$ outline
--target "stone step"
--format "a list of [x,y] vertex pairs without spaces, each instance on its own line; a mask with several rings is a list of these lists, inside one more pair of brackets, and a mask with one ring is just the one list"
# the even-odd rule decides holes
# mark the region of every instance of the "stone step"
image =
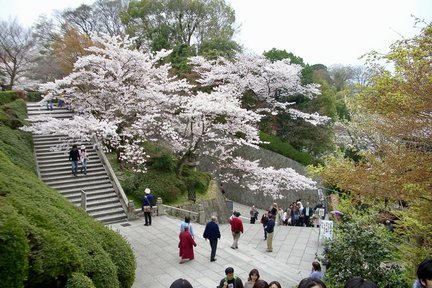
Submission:
[[[110,203],[119,203],[118,200],[117,195],[113,192],[110,194],[104,194],[92,196],[88,194],[87,193],[87,198],[88,206],[92,206],[101,204]],[[81,195],[76,195],[78,196],[73,195],[73,197],[67,197],[67,199],[71,201],[73,203],[80,203],[81,201]]]
[[[47,185],[56,190],[75,205],[80,207],[81,201],[81,191],[84,190],[87,196],[87,213],[99,221],[108,224],[123,222],[127,222],[127,217],[103,165],[92,144],[88,141],[75,141],[68,136],[59,134],[57,135],[33,134],[34,151],[41,178]],[[73,111],[54,106],[52,110],[47,110],[46,105],[38,103],[27,103],[28,121],[38,121],[41,115],[60,119],[73,117]],[[87,165],[87,176],[80,172],[81,165],[78,165],[78,177],[74,177],[71,172],[71,163],[68,158],[72,143],[80,146],[85,144],[87,154],[89,158]]]
[[[40,169],[41,174],[43,179],[49,179],[49,177],[54,177],[56,176],[61,177],[65,177],[63,176],[69,177],[71,173],[71,166],[67,164],[67,167],[58,168],[49,170],[45,169],[44,170]],[[101,165],[89,165],[88,163],[87,167],[87,171],[88,175],[92,174],[93,175],[97,175],[101,173],[106,173],[105,168]],[[81,173],[81,164],[79,164],[78,169],[78,173]]]
[[109,181],[109,177],[105,174],[107,173],[94,175],[90,172],[86,175],[85,175],[78,173],[77,175],[79,176],[74,176],[73,177],[72,172],[69,177],[55,177],[57,178],[50,177],[50,179],[44,179],[44,182],[51,186],[61,185],[65,184],[74,183],[77,185],[83,184],[82,185],[93,182],[104,182]]
[[86,193],[90,193],[94,195],[99,194],[107,193],[113,191],[114,191],[114,189],[111,183],[111,182],[106,181],[108,182],[102,183],[97,183],[93,185],[87,185],[83,187],[71,187],[62,189],[61,192],[63,195],[67,195],[76,193],[80,193],[83,189]]
[[[59,180],[79,181],[83,179],[81,179],[78,180],[73,178],[71,170],[70,168],[69,171],[65,170],[61,171],[61,173],[49,173],[48,176],[45,172],[41,177],[43,181],[49,184],[54,183],[58,183]],[[110,178],[106,175],[106,171],[104,169],[92,170],[87,170],[87,175],[85,175],[80,171],[80,167],[78,167],[78,174],[83,177],[85,178],[101,180],[99,179],[108,179]],[[84,179],[85,180],[87,181],[89,179]]]

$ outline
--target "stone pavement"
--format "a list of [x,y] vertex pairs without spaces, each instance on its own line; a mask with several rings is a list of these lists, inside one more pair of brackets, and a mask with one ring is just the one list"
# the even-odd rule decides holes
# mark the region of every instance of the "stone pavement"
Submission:
[[119,232],[132,245],[137,263],[136,277],[133,288],[168,288],[173,281],[179,278],[185,278],[196,288],[215,288],[224,276],[225,267],[231,266],[235,269],[235,273],[246,282],[249,271],[254,268],[258,269],[263,279],[269,282],[275,280],[279,281],[283,288],[293,287],[298,284],[301,279],[309,275],[312,263],[319,248],[318,235],[318,228],[276,226],[273,244],[273,252],[267,253],[261,224],[248,224],[249,207],[235,203],[233,208],[242,213],[245,232],[239,240],[239,249],[231,250],[232,237],[229,224],[220,225],[222,237],[218,244],[216,256],[217,262],[210,262],[210,245],[202,237],[205,226],[193,223],[197,246],[194,250],[196,259],[179,265],[178,248],[178,240],[179,228],[181,220],[166,216],[154,216],[152,226],[144,226],[143,218],[124,224],[116,224],[110,225],[111,229]]

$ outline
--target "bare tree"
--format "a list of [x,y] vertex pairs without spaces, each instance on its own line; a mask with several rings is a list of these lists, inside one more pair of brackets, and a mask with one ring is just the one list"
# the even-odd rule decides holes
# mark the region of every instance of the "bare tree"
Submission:
[[9,86],[11,90],[15,83],[15,82],[27,72],[28,72],[32,65],[33,55],[33,45],[31,29],[27,29],[19,24],[16,18],[0,22],[0,69],[9,79]]

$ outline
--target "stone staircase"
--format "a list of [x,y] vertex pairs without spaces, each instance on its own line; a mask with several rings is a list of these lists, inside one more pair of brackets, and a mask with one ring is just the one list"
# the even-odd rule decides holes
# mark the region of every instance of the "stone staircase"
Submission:
[[[86,211],[94,218],[106,224],[127,221],[127,216],[105,166],[91,142],[77,143],[78,147],[85,144],[89,159],[87,165],[87,176],[80,172],[81,165],[78,168],[78,177],[73,177],[71,170],[71,164],[68,160],[70,145],[62,149],[53,149],[53,147],[60,146],[68,141],[67,136],[63,135],[39,135],[33,134],[34,150],[39,176],[47,185],[56,190],[75,205],[80,206],[81,204],[82,190],[86,195]],[[47,110],[45,106],[41,106],[36,103],[27,103],[28,121],[35,121],[38,116],[46,115],[60,119],[70,118],[74,115],[72,111],[56,107],[51,110]]]

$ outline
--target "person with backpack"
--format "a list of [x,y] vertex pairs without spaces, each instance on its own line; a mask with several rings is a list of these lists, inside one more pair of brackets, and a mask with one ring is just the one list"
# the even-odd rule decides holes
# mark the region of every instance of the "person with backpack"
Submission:
[[142,201],[142,210],[144,214],[145,222],[144,226],[151,226],[152,220],[151,213],[153,204],[153,195],[151,194],[151,190],[148,188],[145,189],[145,194]]
[[218,288],[244,288],[242,281],[238,276],[234,274],[234,268],[230,267],[227,267],[225,270],[225,274],[226,276],[221,280],[219,285]]

